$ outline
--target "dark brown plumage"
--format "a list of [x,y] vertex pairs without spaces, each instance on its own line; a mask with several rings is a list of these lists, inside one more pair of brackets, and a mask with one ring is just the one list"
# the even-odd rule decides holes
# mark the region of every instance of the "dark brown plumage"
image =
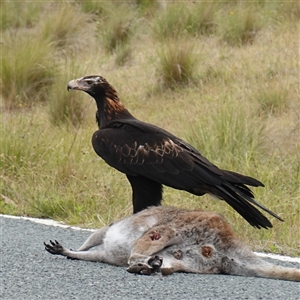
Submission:
[[273,227],[270,222],[253,204],[259,207],[273,216],[282,221],[280,217],[255,201],[252,191],[246,185],[257,187],[264,185],[259,181],[253,178],[229,171],[220,169],[211,163],[189,144],[166,131],[156,126],[140,121],[133,117],[120,101],[116,91],[103,77],[95,75],[83,77],[69,82],[68,89],[79,90],[86,92],[95,99],[97,106],[96,118],[99,128],[92,137],[92,144],[96,153],[105,160],[108,164],[126,175],[132,187],[134,213],[138,212],[151,205],[160,205],[162,198],[162,185],[166,185],[176,189],[184,190],[193,194],[201,196],[207,193],[225,201],[231,206],[253,226],[260,228]]

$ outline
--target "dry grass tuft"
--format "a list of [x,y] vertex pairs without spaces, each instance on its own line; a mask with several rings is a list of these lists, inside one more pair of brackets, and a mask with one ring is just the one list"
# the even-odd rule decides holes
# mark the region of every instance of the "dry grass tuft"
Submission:
[[87,32],[93,30],[92,26],[90,26],[89,22],[92,18],[88,15],[85,15],[75,8],[70,9],[70,7],[66,5],[61,5],[58,9],[54,11],[50,11],[44,18],[40,20],[39,28],[41,37],[42,39],[49,40],[57,47],[64,51],[68,51],[70,50],[74,51],[82,48],[88,46],[88,39]]
[[252,44],[255,38],[258,33],[263,27],[263,18],[258,10],[250,6],[251,7],[245,8],[240,8],[238,7],[230,11],[229,11],[227,15],[223,15],[218,27],[219,29],[219,33],[223,41],[233,46],[239,46],[247,44]]
[[24,107],[29,107],[38,102],[46,100],[48,87],[53,83],[57,67],[56,63],[52,60],[53,46],[48,40],[41,40],[30,34],[25,34],[21,33],[19,34],[11,35],[5,34],[5,42],[2,48],[1,75],[1,86],[0,91],[2,95],[4,103],[3,104],[6,109],[10,109]]
[[161,45],[161,47],[158,52],[159,61],[157,62],[156,73],[158,74],[158,78],[160,78],[160,84],[164,87],[175,87],[178,85],[185,85],[192,82],[196,79],[196,73],[198,65],[199,58],[195,51],[195,47],[194,44],[188,41],[169,40],[169,41]]
[[99,33],[104,48],[107,52],[112,53],[118,48],[126,46],[129,42],[134,32],[134,28],[135,28],[138,17],[136,12],[125,5],[122,5],[117,8],[114,5],[108,12],[108,16],[98,26]]

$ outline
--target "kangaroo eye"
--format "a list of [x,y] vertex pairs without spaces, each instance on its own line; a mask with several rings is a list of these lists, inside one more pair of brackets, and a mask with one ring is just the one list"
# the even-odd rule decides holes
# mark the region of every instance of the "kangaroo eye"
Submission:
[[183,252],[180,250],[176,250],[178,251],[175,251],[172,253],[174,257],[175,258],[179,260],[182,259],[183,255]]

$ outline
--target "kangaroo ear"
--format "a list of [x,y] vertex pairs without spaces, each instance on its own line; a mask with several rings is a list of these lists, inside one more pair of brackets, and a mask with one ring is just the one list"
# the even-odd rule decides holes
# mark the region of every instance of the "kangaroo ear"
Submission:
[[164,275],[170,275],[174,273],[176,271],[171,267],[169,268],[161,268],[160,271],[161,269],[161,274]]
[[212,247],[210,246],[209,246],[205,245],[207,246],[202,246],[201,251],[203,256],[209,258],[212,256],[214,251]]

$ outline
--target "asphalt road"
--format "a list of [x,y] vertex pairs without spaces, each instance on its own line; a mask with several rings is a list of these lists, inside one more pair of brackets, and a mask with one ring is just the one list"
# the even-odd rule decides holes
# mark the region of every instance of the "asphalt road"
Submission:
[[[259,278],[248,278],[235,276],[186,274],[179,273],[164,277],[159,275],[151,276],[132,275],[126,272],[125,268],[112,266],[101,263],[69,260],[62,257],[51,255],[44,250],[43,241],[49,241],[49,239],[56,239],[66,246],[75,249],[80,246],[91,232],[44,225],[35,223],[31,221],[22,219],[11,219],[0,216],[1,241],[0,256],[1,254],[0,299],[20,299],[29,300],[42,299],[46,300],[61,299],[81,299],[85,300],[94,299],[115,299],[130,300],[137,299],[141,300],[146,299],[164,300],[175,299],[255,299],[300,299],[300,283]],[[278,264],[300,268],[298,263],[284,262],[272,260]]]

